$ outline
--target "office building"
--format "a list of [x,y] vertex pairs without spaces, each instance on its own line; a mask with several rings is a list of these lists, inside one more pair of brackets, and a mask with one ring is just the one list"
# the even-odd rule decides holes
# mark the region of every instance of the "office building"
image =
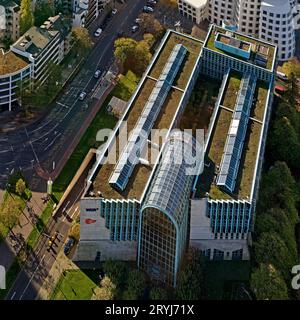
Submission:
[[[277,49],[275,45],[212,25],[204,42],[174,31],[167,32],[119,122],[96,158],[88,180],[86,190],[81,200],[80,217],[81,229],[80,240],[74,261],[90,261],[111,259],[136,260],[139,267],[147,272],[152,280],[175,286],[177,273],[185,250],[190,246],[198,248],[210,259],[249,259],[248,243],[253,227],[256,202],[268,123],[271,110]],[[218,97],[211,115],[206,121],[207,129],[204,140],[195,139],[193,132],[184,139],[172,129],[191,129],[185,127],[187,123],[194,129],[204,129],[197,121],[198,113],[191,115],[187,105],[198,78],[211,79],[220,84]],[[179,154],[183,148],[186,161],[174,164],[167,161],[172,153]],[[193,174],[186,175],[190,153],[196,154]],[[166,129],[162,139],[150,135],[151,129]],[[130,133],[128,140],[120,144],[127,129]],[[193,151],[198,142],[198,153]]]
[[12,41],[12,42],[16,41],[19,37],[20,36],[19,31],[19,18],[20,7],[15,2],[11,1],[0,0],[0,41]]

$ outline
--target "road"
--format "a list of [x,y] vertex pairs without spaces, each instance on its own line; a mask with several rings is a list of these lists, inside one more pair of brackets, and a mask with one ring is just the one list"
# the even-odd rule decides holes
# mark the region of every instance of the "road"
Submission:
[[[132,25],[134,20],[141,11],[145,1],[128,0],[126,4],[122,7],[109,23],[99,38],[93,38],[96,42],[91,54],[75,78],[65,88],[48,115],[39,121],[20,129],[10,132],[0,134],[0,188],[3,188],[7,180],[8,176],[12,170],[21,170],[29,181],[31,190],[45,192],[46,188],[46,181],[38,175],[38,170],[50,175],[56,167],[58,161],[62,159],[68,146],[70,146],[72,139],[80,126],[92,111],[95,103],[91,98],[92,92],[99,80],[93,77],[95,69],[108,70],[113,60],[113,44],[119,31],[128,31]],[[81,91],[86,91],[88,94],[84,101],[79,101],[78,96]]]
[[[21,167],[28,174],[32,174],[31,187],[40,187],[42,181],[36,174],[34,167],[35,162],[40,163],[44,170],[51,170],[53,161],[57,161],[64,152],[69,140],[76,129],[83,121],[83,117],[87,117],[87,113],[84,109],[81,102],[77,101],[77,94],[84,89],[90,97],[97,80],[93,78],[94,71],[98,68],[104,69],[108,67],[113,56],[113,43],[119,31],[129,30],[134,20],[142,10],[145,1],[136,1],[130,0],[126,6],[116,14],[101,36],[88,60],[76,78],[66,89],[60,99],[56,102],[56,106],[43,121],[10,134],[0,136],[0,178],[6,177],[11,169]],[[89,168],[87,168],[82,175],[56,214],[51,218],[44,235],[41,236],[35,249],[29,257],[10,290],[7,297],[8,300],[27,300],[38,299],[38,292],[41,285],[45,280],[56,258],[57,254],[62,247],[72,223],[79,214],[79,201],[83,191]],[[48,236],[52,236],[56,232],[60,233],[51,251],[47,251]]]

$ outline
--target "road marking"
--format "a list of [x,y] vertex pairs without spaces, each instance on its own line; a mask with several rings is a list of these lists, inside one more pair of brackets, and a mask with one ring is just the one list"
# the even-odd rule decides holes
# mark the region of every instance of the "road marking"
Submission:
[[48,144],[44,150],[45,151],[51,147],[57,138],[61,136],[61,133],[59,133],[59,134],[55,136],[55,137],[49,145]]
[[78,210],[78,205],[75,210],[71,216],[70,217],[72,220],[74,216]]
[[28,283],[19,299],[20,300],[22,300],[22,298],[27,290],[31,282],[35,275],[35,271],[36,272],[43,261],[45,257],[45,254],[44,254],[41,260],[36,268],[33,273]]
[[13,299],[16,294],[16,292],[15,290],[13,294],[10,299],[10,300],[14,300]]
[[6,149],[8,150],[4,150],[0,151],[0,153],[6,153],[11,151],[11,149]]

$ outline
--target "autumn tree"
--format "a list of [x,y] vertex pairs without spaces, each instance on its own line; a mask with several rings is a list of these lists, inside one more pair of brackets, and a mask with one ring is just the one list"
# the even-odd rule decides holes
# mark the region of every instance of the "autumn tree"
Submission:
[[255,295],[257,300],[288,300],[288,291],[287,286],[284,280],[279,272],[275,268],[272,264],[260,264],[259,268],[252,273],[250,282],[251,288]]
[[109,277],[105,276],[101,281],[100,286],[100,288],[94,289],[94,294],[91,299],[92,300],[112,300],[115,298],[116,292],[116,286]]
[[77,223],[73,224],[69,232],[69,236],[73,238],[78,242],[80,238],[80,223]]
[[24,180],[20,178],[17,182],[16,185],[15,191],[18,195],[22,196],[24,193],[26,188],[26,184]]
[[140,22],[141,27],[144,32],[144,33],[148,33],[152,34],[155,38],[156,39],[160,39],[164,33],[166,31],[165,30],[161,23],[157,19],[153,18],[153,15],[145,13],[141,13],[139,17],[141,20],[141,24]]
[[0,221],[3,225],[9,229],[12,229],[18,221],[19,217],[22,212],[22,209],[18,203],[13,199],[11,195],[10,195],[8,199],[1,204],[0,209]]
[[20,11],[20,34],[22,35],[29,29],[33,26],[34,20],[33,14],[32,11],[32,1],[30,0],[21,0]]
[[83,27],[77,27],[72,29],[72,44],[77,52],[83,57],[86,57],[91,50],[93,45],[91,38],[87,29]]

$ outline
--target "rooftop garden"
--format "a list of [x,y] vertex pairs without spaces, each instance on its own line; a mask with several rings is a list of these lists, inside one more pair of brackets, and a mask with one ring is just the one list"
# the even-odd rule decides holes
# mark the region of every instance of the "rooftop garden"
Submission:
[[0,50],[0,76],[16,72],[28,66],[28,63],[20,57],[10,51],[6,53],[3,52],[3,50]]
[[255,92],[254,97],[254,107],[251,113],[251,117],[252,117],[260,121],[263,121],[263,119],[265,111],[265,106],[268,95],[268,84],[262,81],[258,81],[257,83]]
[[184,90],[187,84],[196,61],[199,55],[200,51],[202,47],[202,42],[188,38],[189,37],[182,36],[175,33],[171,33],[156,61],[154,65],[150,71],[150,76],[155,78],[159,77],[173,49],[176,44],[183,44],[187,48],[188,52],[186,57],[182,64],[182,66],[179,72],[175,81],[174,85]]
[[234,110],[239,90],[241,82],[242,75],[240,73],[234,72],[230,74],[230,76],[227,84],[225,88],[223,97],[221,103],[221,105],[228,108],[232,110]]
[[[252,46],[253,53],[255,54],[258,49],[258,46],[261,45],[268,48],[267,62],[266,69],[271,69],[273,64],[274,57],[275,47],[264,42],[262,42],[253,38],[241,35],[241,34],[234,33],[236,39],[244,41],[249,42],[255,46]],[[207,39],[205,46],[206,47],[210,49],[223,54],[230,55],[228,52],[225,52],[215,47],[215,40],[216,36],[218,33],[225,34],[227,30],[224,29],[216,26],[214,26],[211,30],[211,31]],[[240,57],[237,57],[231,54],[232,57],[246,61],[248,61]],[[249,62],[251,62],[252,58],[251,60],[251,57]]]

